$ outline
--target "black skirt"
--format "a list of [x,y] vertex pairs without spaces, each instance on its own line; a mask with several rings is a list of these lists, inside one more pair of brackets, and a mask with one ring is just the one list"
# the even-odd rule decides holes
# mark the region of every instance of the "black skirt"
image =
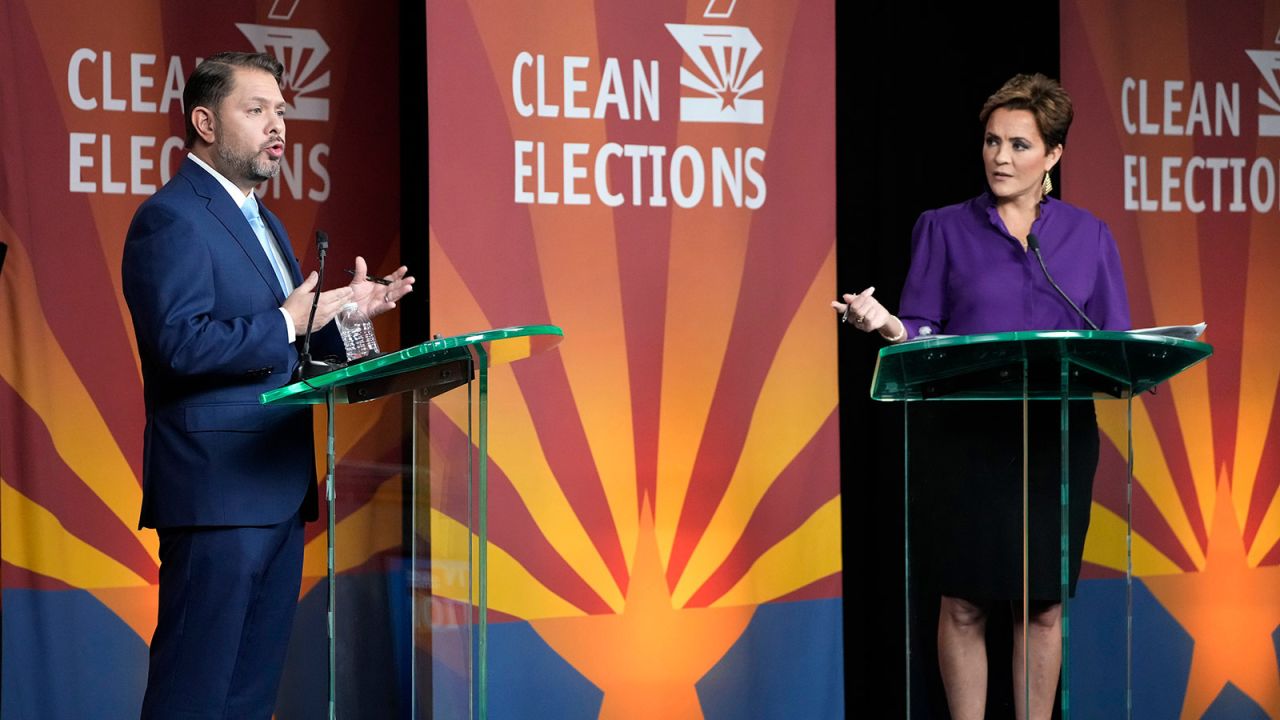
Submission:
[[[1021,600],[1023,591],[1022,403],[1018,401],[942,401],[908,404],[909,444],[908,481],[913,548],[910,558],[919,583],[944,595],[978,601]],[[1060,403],[1056,401],[1028,402],[1028,587],[1032,601],[1060,601],[1061,550],[1060,545]],[[1069,402],[1069,520],[1068,573],[1070,594],[1074,597],[1088,525],[1093,481],[1098,462],[1099,440],[1093,401]]]

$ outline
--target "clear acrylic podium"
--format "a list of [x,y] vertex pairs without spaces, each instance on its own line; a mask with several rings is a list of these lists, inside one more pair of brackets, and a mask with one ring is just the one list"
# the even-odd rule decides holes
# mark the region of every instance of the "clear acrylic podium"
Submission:
[[[1009,332],[1005,333],[923,339],[881,348],[870,393],[875,400],[904,402],[904,511],[906,626],[907,717],[945,717],[946,708],[929,707],[921,688],[925,669],[936,669],[937,657],[913,657],[913,649],[919,646],[921,627],[932,627],[915,606],[927,591],[927,583],[917,586],[920,567],[928,568],[925,549],[917,548],[922,504],[917,486],[925,487],[923,478],[911,479],[912,442],[923,442],[925,438],[912,438],[912,405],[917,402],[960,400],[1018,403],[1022,405],[1022,427],[989,427],[989,433],[1021,433],[1022,461],[1022,603],[1021,612],[1023,637],[1027,637],[1029,594],[1028,523],[1027,426],[1031,402],[1058,401],[1060,468],[1057,564],[1062,618],[1062,669],[1059,691],[1061,718],[1071,717],[1070,647],[1071,637],[1068,557],[1079,549],[1069,547],[1069,473],[1068,460],[1069,402],[1073,400],[1122,400],[1127,403],[1126,430],[1132,418],[1132,399],[1212,355],[1212,347],[1204,343],[1151,334],[1098,331]],[[1132,716],[1132,432],[1125,431],[1129,440],[1125,455],[1129,472],[1123,480],[1128,507],[1126,514],[1126,667],[1124,715],[1118,707],[1114,717]],[[988,684],[1013,681],[1009,676],[988,675]],[[1026,700],[1029,689],[1025,684],[1013,689]],[[1004,651],[999,648],[988,648],[988,655]],[[1027,662],[1027,649],[1023,647],[1023,663]]]
[[[336,530],[335,405],[359,403],[402,393],[412,393],[410,465],[403,472],[409,479],[407,493],[401,495],[406,578],[392,592],[378,622],[391,627],[397,657],[392,659],[402,686],[392,715],[411,719],[439,717],[484,719],[487,715],[487,552],[488,404],[490,368],[551,349],[563,339],[560,327],[544,325],[496,329],[434,340],[301,381],[262,395],[263,404],[325,404],[327,408],[326,456],[327,544],[328,717],[388,717],[385,710],[341,702],[344,677],[368,668],[339,666],[340,647],[359,638],[343,637],[337,628],[351,625],[336,597],[335,534]],[[429,417],[441,426],[429,431]]]

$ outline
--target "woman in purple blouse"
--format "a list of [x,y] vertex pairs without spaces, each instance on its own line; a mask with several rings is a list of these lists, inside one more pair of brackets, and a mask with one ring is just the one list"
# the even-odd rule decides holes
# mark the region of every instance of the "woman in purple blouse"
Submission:
[[[1106,225],[1088,212],[1050,197],[1050,171],[1061,157],[1072,116],[1071,99],[1058,83],[1039,74],[1015,76],[987,100],[979,116],[985,127],[982,155],[990,191],[967,202],[923,213],[913,229],[911,265],[897,317],[882,306],[870,288],[833,304],[845,321],[894,343],[929,335],[954,335],[1024,330],[1086,329],[1125,330],[1131,326],[1124,281],[1116,245]],[[987,694],[986,617],[995,607],[1011,607],[1014,617],[1014,688],[1024,688],[1022,617],[1021,403],[935,403],[922,424],[913,420],[913,445],[924,435],[929,452],[913,465],[913,477],[923,477],[934,537],[928,545],[931,569],[941,596],[938,636],[939,665],[952,718],[983,718]],[[1061,661],[1061,610],[1058,580],[1058,404],[1031,403],[1029,547],[1030,717],[1051,716]],[[1070,483],[1070,592],[1074,594],[1088,522],[1093,475],[1097,465],[1098,435],[1091,401],[1071,402],[1069,451]],[[1053,288],[1033,251],[1037,243],[1049,273],[1079,312]],[[1028,718],[1022,691],[1014,692],[1017,717]]]

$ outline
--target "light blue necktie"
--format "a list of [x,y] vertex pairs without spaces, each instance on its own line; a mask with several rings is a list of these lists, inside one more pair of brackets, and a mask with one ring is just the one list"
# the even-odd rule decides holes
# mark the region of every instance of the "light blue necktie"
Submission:
[[282,289],[286,296],[293,291],[294,286],[290,279],[290,275],[284,264],[284,259],[278,246],[260,215],[258,202],[256,197],[250,197],[241,206],[241,210],[249,224],[254,231],[262,247]]

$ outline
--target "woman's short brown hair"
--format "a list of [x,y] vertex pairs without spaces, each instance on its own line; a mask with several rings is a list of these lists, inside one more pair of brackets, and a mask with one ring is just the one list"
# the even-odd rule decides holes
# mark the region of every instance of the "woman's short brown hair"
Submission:
[[1046,145],[1046,152],[1065,143],[1067,133],[1073,118],[1071,98],[1058,82],[1039,73],[1033,75],[1019,74],[1010,79],[995,93],[988,98],[980,112],[980,120],[984,128],[990,116],[996,109],[1027,110],[1034,116],[1037,127]]

